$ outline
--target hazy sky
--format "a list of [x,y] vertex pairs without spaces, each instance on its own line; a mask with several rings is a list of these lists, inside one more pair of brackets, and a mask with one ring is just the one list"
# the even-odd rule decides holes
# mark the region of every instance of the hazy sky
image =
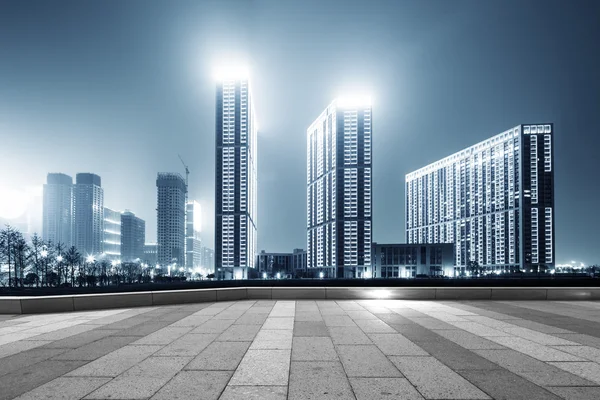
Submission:
[[285,251],[306,246],[306,129],[334,97],[355,92],[370,93],[373,99],[374,241],[404,242],[404,174],[521,123],[554,122],[557,262],[573,259],[600,263],[599,163],[600,129],[600,1],[447,1],[182,1],[42,1],[0,1],[0,190],[43,184],[47,172],[93,172],[101,175],[106,207],[131,210],[146,220],[148,241],[156,239],[156,172],[163,171],[185,172],[177,156],[179,152],[190,167],[190,197],[202,203],[204,241],[213,244],[215,87],[212,70],[225,59],[243,60],[251,69],[259,129],[258,156],[259,191],[258,237],[260,250]]

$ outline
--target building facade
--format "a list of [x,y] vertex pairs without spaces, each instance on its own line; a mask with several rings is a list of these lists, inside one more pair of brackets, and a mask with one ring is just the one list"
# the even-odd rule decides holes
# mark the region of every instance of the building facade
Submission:
[[195,201],[189,201],[186,206],[187,207],[186,226],[186,268],[193,268],[201,266],[202,256],[201,229],[201,207],[199,203]]
[[295,277],[306,277],[307,269],[307,251],[303,249],[294,249],[292,255],[292,270]]
[[185,228],[186,194],[186,185],[185,181],[180,174],[174,173],[159,173],[156,180],[157,190],[157,262],[166,271],[168,265],[176,264],[179,268],[185,265]]
[[308,270],[317,269],[327,277],[361,277],[371,268],[372,219],[372,114],[370,100],[354,101],[339,99],[329,105],[307,130],[307,260]]
[[257,245],[257,166],[257,127],[249,80],[245,79],[219,80],[216,96],[216,152],[215,207],[215,263],[218,271],[228,272],[220,278],[234,275],[233,269],[236,269],[235,276],[247,277],[247,268],[254,268]]
[[537,125],[520,125],[418,170],[406,175],[406,238],[409,243],[455,243],[455,262],[456,266],[465,266],[472,262],[492,270],[541,270],[553,268],[555,260],[554,231],[553,148],[552,144],[553,124]]
[[74,187],[73,205],[73,244],[82,255],[97,255],[103,252],[104,226],[104,193],[101,184],[101,179],[98,175],[90,173],[78,173],[76,176],[76,183]]
[[461,272],[466,272],[459,268],[455,270],[454,261],[454,245],[450,243],[426,244],[383,244],[373,243],[372,247],[373,261],[372,265],[373,269],[369,275],[375,278],[413,278],[418,275],[439,276],[443,275],[448,276],[459,276]]
[[49,241],[55,244],[61,243],[67,247],[72,246],[73,210],[73,182],[72,177],[61,173],[48,173],[47,180],[43,187],[43,217],[42,236],[45,241]]
[[130,262],[137,259],[144,260],[145,250],[145,221],[134,214],[133,212],[127,210],[121,214],[121,259],[125,262]]
[[121,260],[121,212],[104,207],[103,242],[103,254],[110,260]]
[[275,277],[278,272],[281,278],[288,274],[293,274],[293,253],[268,253],[263,250],[257,255],[256,263],[259,274],[265,273],[271,277]]
[[157,243],[145,243],[144,246],[144,254],[143,261],[147,264],[151,266],[156,266],[158,263],[157,250],[158,246]]
[[201,256],[202,254],[201,263],[201,268],[205,269],[206,271],[213,272],[215,271],[214,256],[214,250],[210,248],[203,246],[201,250]]

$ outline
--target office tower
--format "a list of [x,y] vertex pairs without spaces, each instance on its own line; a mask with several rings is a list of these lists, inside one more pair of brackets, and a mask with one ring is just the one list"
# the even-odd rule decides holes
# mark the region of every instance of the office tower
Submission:
[[101,179],[98,175],[90,173],[78,173],[76,176],[76,182],[74,189],[73,204],[74,202],[73,212],[74,216],[73,221],[73,243],[80,253],[84,255],[96,255],[101,253],[103,249],[102,245],[104,230],[104,194],[101,184]]
[[43,221],[42,236],[44,240],[49,241],[55,244],[61,243],[67,246],[71,246],[72,242],[73,211],[73,184],[72,177],[61,173],[49,173],[47,176],[47,182],[43,188]]
[[216,102],[216,167],[215,210],[215,261],[217,269],[223,272],[222,278],[247,278],[247,267],[254,268],[256,251],[257,181],[256,161],[257,151],[257,128],[249,81],[245,79],[221,79],[217,85]]
[[214,250],[210,248],[203,246],[201,250],[201,256],[202,254],[201,263],[201,268],[202,268],[213,273],[215,269],[214,266]]
[[186,238],[186,267],[191,268],[200,267],[202,255],[201,250],[201,240],[200,236],[201,232],[201,207],[199,203],[195,201],[190,201],[187,203]]
[[457,266],[466,266],[472,261],[497,271],[528,270],[542,270],[554,267],[554,222],[552,124],[537,125],[520,125],[406,175],[406,235],[408,243],[435,243],[446,242],[455,244],[455,261]]
[[110,260],[121,260],[121,212],[110,209],[104,206],[103,251],[104,255]]
[[130,262],[139,259],[144,261],[145,249],[145,221],[134,214],[133,212],[127,210],[121,214],[121,259],[126,262]]
[[156,180],[157,190],[157,261],[164,270],[169,270],[163,267],[175,264],[180,267],[185,265],[185,206],[186,186],[185,181],[178,173],[159,173]]
[[145,243],[144,246],[144,254],[143,261],[151,266],[156,266],[158,262],[157,253],[157,243]]
[[307,262],[309,273],[323,273],[325,277],[362,277],[371,267],[372,217],[372,113],[369,99],[337,99],[328,106],[307,130]]

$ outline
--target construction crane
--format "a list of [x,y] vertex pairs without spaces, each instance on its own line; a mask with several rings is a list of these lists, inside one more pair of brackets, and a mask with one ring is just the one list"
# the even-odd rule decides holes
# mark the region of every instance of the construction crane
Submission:
[[184,167],[185,168],[186,178],[185,182],[186,186],[186,205],[187,203],[187,199],[188,183],[189,171],[188,167],[185,163],[181,156],[178,153],[178,156]]
[[185,183],[185,197],[184,220],[184,255],[183,266],[187,267],[187,260],[188,256],[187,252],[188,250],[187,239],[188,213],[187,209],[188,203],[188,187],[189,169],[179,153],[178,156],[183,165],[185,169],[186,176]]

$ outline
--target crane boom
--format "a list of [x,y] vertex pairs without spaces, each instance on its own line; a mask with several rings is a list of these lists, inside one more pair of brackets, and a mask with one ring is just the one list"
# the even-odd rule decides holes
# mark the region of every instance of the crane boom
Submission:
[[189,171],[188,167],[180,155],[178,153],[178,156],[183,165],[185,169],[186,175],[186,193],[188,189],[188,183]]

